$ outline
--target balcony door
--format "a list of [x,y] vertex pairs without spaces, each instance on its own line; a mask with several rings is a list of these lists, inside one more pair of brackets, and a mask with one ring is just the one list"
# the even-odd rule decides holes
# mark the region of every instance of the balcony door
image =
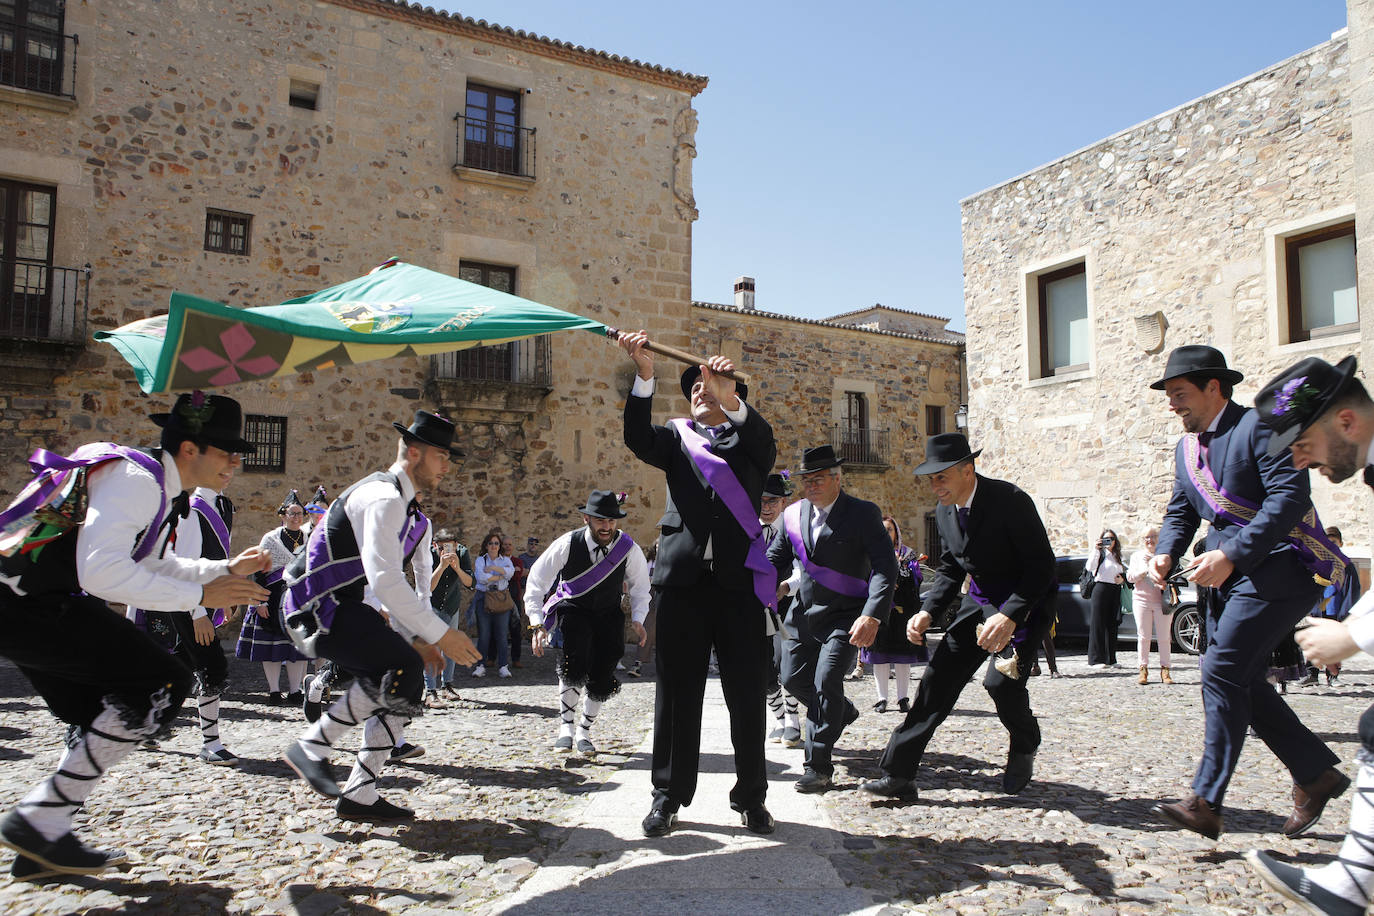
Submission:
[[56,189],[0,179],[0,335],[15,337],[48,338],[52,291],[53,224]]
[[61,95],[63,63],[63,17],[65,4],[60,0],[0,0],[0,84]]

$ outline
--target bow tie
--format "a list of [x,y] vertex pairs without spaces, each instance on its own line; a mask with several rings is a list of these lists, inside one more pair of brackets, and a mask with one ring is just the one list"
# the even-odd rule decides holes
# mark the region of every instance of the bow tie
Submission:
[[168,508],[168,519],[182,519],[187,517],[189,513],[190,503],[190,494],[186,491],[182,491],[170,501]]
[[714,439],[718,439],[727,435],[731,428],[730,424],[723,424],[721,425],[707,428],[707,432],[710,437]]
[[409,517],[413,517],[421,513],[421,507],[418,498],[412,498],[407,507],[407,514]]
[[605,558],[608,553],[608,546],[598,545],[595,549],[595,559],[599,560]]
[[1374,487],[1374,465],[1367,465],[1364,470],[1363,475],[1364,482],[1371,487]]

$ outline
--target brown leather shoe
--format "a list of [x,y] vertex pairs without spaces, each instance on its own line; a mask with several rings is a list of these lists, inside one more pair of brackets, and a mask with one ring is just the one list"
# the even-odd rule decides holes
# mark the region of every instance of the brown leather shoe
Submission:
[[1284,835],[1290,838],[1296,838],[1311,829],[1318,821],[1327,802],[1343,794],[1350,785],[1350,779],[1334,767],[1322,773],[1317,779],[1305,785],[1294,785],[1293,792],[1294,809],[1282,828]]
[[1174,682],[1171,676],[1171,672],[1169,667],[1161,667],[1161,683],[1166,684],[1173,684]]
[[1176,803],[1162,803],[1152,806],[1151,812],[1166,822],[1200,834],[1214,840],[1218,838],[1222,830],[1222,820],[1219,811],[1214,810],[1208,802],[1191,793],[1183,801]]
[[1149,683],[1148,670],[1148,666],[1140,666],[1138,680],[1138,684],[1145,685]]

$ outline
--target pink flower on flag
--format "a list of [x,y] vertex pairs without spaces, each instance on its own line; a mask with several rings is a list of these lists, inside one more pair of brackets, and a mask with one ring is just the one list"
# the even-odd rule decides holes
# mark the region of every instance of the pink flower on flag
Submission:
[[271,374],[280,368],[280,363],[270,355],[244,359],[257,343],[249,329],[241,322],[233,325],[220,333],[219,340],[224,352],[218,353],[204,346],[199,346],[181,355],[180,361],[193,372],[205,373],[221,367],[219,372],[207,379],[210,385],[221,386],[236,383],[243,380],[245,375],[250,378],[260,378]]

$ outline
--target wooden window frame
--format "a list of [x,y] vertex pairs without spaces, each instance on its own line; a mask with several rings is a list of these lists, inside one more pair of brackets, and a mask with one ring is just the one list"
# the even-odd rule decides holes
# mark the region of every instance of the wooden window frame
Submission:
[[[54,257],[58,200],[58,189],[50,185],[0,178],[0,186],[5,187],[3,210],[0,214],[0,302],[5,303],[6,311],[0,318],[0,334],[26,336],[35,328],[47,325],[50,314],[54,275]],[[46,225],[47,245],[43,260],[25,259],[21,262],[17,252],[18,228],[21,224],[33,226],[41,225],[23,220],[18,209],[20,196],[27,193],[43,193],[49,197],[49,221]],[[21,293],[16,290],[21,266],[28,277],[31,269],[38,269],[43,279],[43,288],[40,292]],[[26,297],[21,305],[20,296]]]
[[927,437],[941,434],[945,431],[944,426],[944,407],[940,405],[932,405],[928,404],[925,408],[926,430]]
[[288,416],[248,414],[244,418],[244,438],[257,447],[252,455],[245,454],[242,458],[242,467],[245,472],[270,473],[284,473],[286,469],[286,452]]
[[[463,163],[465,167],[512,175],[521,175],[522,149],[521,151],[522,101],[520,91],[471,82],[466,85],[464,97],[464,124]],[[486,114],[483,124],[487,139],[483,141],[474,141],[467,135],[474,129],[471,120],[472,105],[469,95],[475,92],[487,95]],[[499,97],[509,99],[514,103],[514,124],[506,124],[497,120],[496,101]],[[509,148],[502,147],[496,141],[497,134],[508,129],[512,138]]]
[[1049,378],[1061,374],[1088,369],[1088,363],[1075,364],[1058,367],[1051,366],[1049,348],[1050,326],[1046,288],[1051,283],[1077,275],[1082,274],[1086,285],[1086,259],[1037,275],[1037,304],[1039,320],[1039,375],[1043,378]]
[[[204,251],[240,256],[247,256],[251,254],[252,215],[207,207],[204,240]],[[243,243],[242,250],[235,249],[230,242],[233,237],[232,228],[238,225],[243,226]],[[219,230],[215,230],[215,223],[219,223]],[[217,234],[220,241],[214,240]]]
[[1306,246],[1347,236],[1351,237],[1356,249],[1355,264],[1358,278],[1358,244],[1355,221],[1352,219],[1318,229],[1283,237],[1284,248],[1289,342],[1298,342],[1355,331],[1359,330],[1359,321],[1311,328],[1307,326],[1301,295],[1300,251]]

